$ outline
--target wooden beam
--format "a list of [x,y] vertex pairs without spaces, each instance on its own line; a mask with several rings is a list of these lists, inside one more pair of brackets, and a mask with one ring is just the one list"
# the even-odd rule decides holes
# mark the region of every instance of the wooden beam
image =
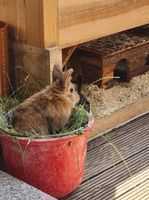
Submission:
[[[43,4],[41,0],[25,0],[24,8],[25,10],[24,16],[25,20],[25,30],[24,30],[26,37],[26,44],[33,45],[34,45],[37,47],[44,47],[44,38],[43,21],[43,10],[42,8]],[[20,12],[22,11],[18,11],[18,17],[19,19],[19,15],[23,14]]]
[[57,46],[64,48],[68,47],[87,41],[108,35],[121,31],[145,24],[149,23],[149,0],[139,0],[135,1],[129,0],[115,0],[111,1],[99,0],[70,0],[10,0],[0,0],[0,19],[9,23],[9,35],[12,40],[16,40],[18,42],[23,42],[24,44],[33,45],[37,47],[44,48],[49,48]]
[[2,95],[3,96],[7,96],[9,94],[8,79],[8,75],[9,77],[8,72],[8,34],[7,36],[8,32],[7,27],[8,27],[6,23],[0,22],[0,96]]
[[9,43],[10,61],[11,65],[10,66],[10,77],[13,88],[13,92],[18,95],[24,98],[28,97],[44,88],[49,82],[48,60],[48,54],[46,50],[42,48],[40,48],[22,43],[21,43],[11,42],[13,43]]
[[135,1],[129,0],[115,0],[111,1],[99,0],[80,0],[78,1],[74,0],[68,1],[70,0],[59,0],[59,46],[65,47],[80,43],[98,38],[118,32],[138,26],[149,23],[149,0],[139,0]]
[[58,21],[58,0],[42,0],[43,2],[43,22],[44,38],[44,47],[48,48],[58,46],[59,41],[58,30],[59,26]]
[[103,134],[105,132],[121,125],[129,121],[133,118],[135,118],[139,115],[141,115],[146,112],[149,112],[149,97],[147,97],[137,102],[126,107],[115,112],[108,116],[106,116],[98,120],[95,120],[95,127],[94,127],[92,135],[90,135],[90,138],[93,138]]
[[26,40],[25,33],[25,11],[24,2],[22,1],[16,0],[10,1],[12,0],[0,0],[0,19],[5,22],[8,23],[9,31],[9,39],[11,39],[19,41],[24,41]]
[[58,47],[53,47],[55,48],[51,48],[47,49],[48,57],[48,64],[49,78],[50,84],[52,81],[52,73],[54,64],[57,64],[61,66],[62,69],[62,49],[61,49]]
[[112,65],[104,66],[103,70],[103,74],[102,75],[104,76],[112,72],[113,72],[113,71],[115,68],[115,64],[110,64]]
[[9,33],[9,40],[14,40],[17,42],[36,46],[37,47],[44,47],[43,23],[43,10],[42,1],[40,0],[0,0],[0,20],[4,20],[3,21],[8,23]]
[[63,49],[63,68],[65,66],[70,58],[77,47],[77,45]]

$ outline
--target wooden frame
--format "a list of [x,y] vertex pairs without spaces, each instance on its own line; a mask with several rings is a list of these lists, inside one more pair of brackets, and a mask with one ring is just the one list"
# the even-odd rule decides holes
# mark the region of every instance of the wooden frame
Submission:
[[130,105],[115,112],[108,116],[106,116],[98,120],[95,120],[95,126],[93,130],[93,132],[90,136],[90,138],[94,138],[99,136],[108,131],[112,130],[112,129],[121,125],[128,122],[129,121],[135,118],[139,115],[143,115],[144,113],[149,112],[149,97],[146,97],[139,101]]
[[48,48],[58,46],[61,48],[63,48],[108,35],[117,32],[128,29],[145,24],[149,23],[149,0],[139,0],[135,1],[129,0],[115,0],[111,1],[99,0],[70,0],[12,0],[0,0],[0,20],[2,20],[9,23],[10,27],[10,38],[23,43],[30,45],[36,46],[42,48]]
[[[31,85],[35,88],[34,93],[37,87],[31,77],[38,74],[37,78],[41,79],[41,83],[43,78],[48,70],[48,74],[44,79],[44,83],[48,84],[51,80],[50,80],[53,64],[59,64],[62,66],[66,63],[75,48],[64,50],[63,49],[79,44],[85,41],[87,41],[101,37],[117,32],[131,28],[149,23],[149,0],[139,0],[135,1],[129,0],[114,0],[112,1],[98,0],[55,0],[0,0],[0,20],[8,23],[9,33],[9,40],[11,45],[9,46],[10,52],[10,56],[11,70],[16,77],[22,77],[22,72],[15,69],[19,66],[27,72],[25,78],[23,74],[24,80],[30,81],[25,84]],[[19,78],[16,82],[17,87],[22,87],[22,82]],[[56,48],[59,53],[55,53],[55,48]],[[36,66],[37,60],[40,61]],[[62,49],[63,51],[63,60],[62,57]],[[44,70],[40,71],[43,66]],[[36,51],[36,57],[34,54]],[[29,62],[30,66],[27,65]]]
[[129,0],[115,0],[111,1],[99,0],[77,0],[79,1],[74,0],[68,1],[70,0],[59,0],[59,41],[59,46],[64,47],[80,43],[108,35],[128,29],[145,24],[149,23],[149,0],[139,0],[135,1]]
[[8,83],[9,82],[8,77],[8,35],[7,24],[4,23],[0,21],[0,95],[7,96],[9,94],[9,90]]
[[126,82],[130,81],[134,77],[143,74],[149,70],[149,65],[148,61],[149,53],[149,41],[148,37],[149,27],[148,25],[146,26],[142,26],[138,28],[133,29],[119,33],[95,40],[80,45],[72,56],[70,65],[74,70],[75,78],[80,74],[82,76],[82,80],[83,84],[90,84],[94,82],[100,87],[105,88],[109,88],[113,86],[113,77],[119,77],[119,80]]

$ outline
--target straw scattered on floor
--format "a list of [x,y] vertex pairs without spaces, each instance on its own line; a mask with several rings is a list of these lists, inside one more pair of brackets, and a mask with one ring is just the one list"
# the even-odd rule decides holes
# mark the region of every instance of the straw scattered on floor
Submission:
[[82,92],[90,103],[91,105],[91,109],[93,113],[95,118],[98,119],[111,114],[111,113],[116,111],[129,105],[140,100],[144,97],[149,95],[149,72],[146,73],[146,74],[135,77],[128,83],[118,83],[116,82],[112,88],[106,90],[104,89],[98,88],[98,86],[97,85],[93,85],[85,87]]

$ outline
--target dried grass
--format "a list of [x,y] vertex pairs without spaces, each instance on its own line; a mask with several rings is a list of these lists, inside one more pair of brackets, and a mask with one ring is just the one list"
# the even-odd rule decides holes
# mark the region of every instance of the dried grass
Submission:
[[91,104],[91,110],[95,118],[98,119],[111,114],[112,113],[133,103],[137,102],[146,96],[149,96],[149,72],[146,73],[146,74],[135,77],[128,83],[121,83],[115,82],[113,87],[107,90],[99,88],[98,87],[97,85],[91,85],[83,88],[82,92],[83,94]]
[[79,105],[74,108],[72,112],[71,116],[66,126],[58,132],[51,135],[49,132],[49,135],[42,136],[38,133],[34,133],[26,131],[18,131],[20,132],[15,131],[7,119],[6,114],[9,109],[13,108],[19,104],[19,101],[16,99],[12,98],[8,98],[0,97],[0,133],[6,133],[10,135],[15,136],[37,138],[43,138],[56,137],[60,137],[68,135],[77,134],[82,134],[84,133],[84,129],[87,125],[88,121],[89,118],[88,113],[85,109],[83,105]]

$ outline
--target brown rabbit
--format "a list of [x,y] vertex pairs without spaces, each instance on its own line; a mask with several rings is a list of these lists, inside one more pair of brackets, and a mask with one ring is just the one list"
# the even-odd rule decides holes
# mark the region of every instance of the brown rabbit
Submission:
[[15,108],[9,112],[9,117],[11,116],[13,128],[17,131],[30,131],[36,134],[44,135],[51,134],[57,131],[64,126],[67,122],[71,114],[72,110],[79,101],[79,94],[75,90],[74,84],[71,83],[71,77],[73,72],[73,68],[68,70],[69,71],[63,72],[58,65],[54,65],[52,77],[53,77],[53,83],[44,90],[35,94],[26,100]]

